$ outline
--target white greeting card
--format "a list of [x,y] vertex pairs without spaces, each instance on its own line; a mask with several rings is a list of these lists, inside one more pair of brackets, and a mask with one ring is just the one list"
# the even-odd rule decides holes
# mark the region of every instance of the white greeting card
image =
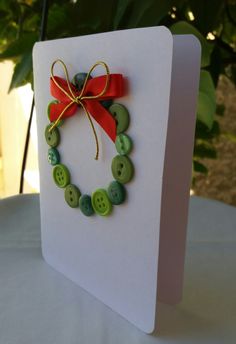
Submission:
[[[120,31],[42,42],[35,45],[33,54],[35,95],[37,117],[39,149],[42,250],[45,260],[52,266],[145,332],[151,333],[156,325],[157,297],[164,302],[175,303],[181,299],[189,189],[199,71],[200,49],[197,39],[192,36],[173,36],[166,27],[153,27]],[[127,197],[125,203],[114,207],[110,217],[97,216],[85,217],[78,208],[70,208],[64,200],[64,190],[57,187],[52,178],[52,167],[47,160],[48,145],[45,140],[44,131],[48,123],[47,106],[52,99],[49,84],[51,65],[57,59],[63,60],[67,67],[70,79],[78,72],[87,72],[95,62],[101,60],[107,63],[111,73],[120,73],[125,77],[128,86],[126,96],[113,100],[126,106],[130,114],[130,124],[127,134],[133,139],[133,149],[130,156],[135,168],[134,178],[126,185]],[[113,179],[111,168],[112,158],[117,155],[115,145],[95,121],[94,125],[99,139],[100,155],[98,162],[94,158],[95,150],[94,139],[87,118],[80,107],[77,114],[67,119],[60,129],[61,141],[58,148],[63,163],[68,167],[73,184],[77,185],[83,194],[90,194],[98,188],[106,188]],[[65,78],[63,70],[58,64],[55,68],[55,75]],[[93,76],[104,75],[104,71],[99,68],[93,71]]]

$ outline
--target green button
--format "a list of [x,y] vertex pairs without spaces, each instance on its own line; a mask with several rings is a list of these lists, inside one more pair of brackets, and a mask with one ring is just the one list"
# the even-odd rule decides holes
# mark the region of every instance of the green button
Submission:
[[[79,73],[74,76],[71,82],[78,90],[82,90],[87,74],[82,72],[83,73]],[[91,79],[91,77],[90,75],[88,79]]]
[[66,166],[62,164],[57,164],[53,169],[53,178],[55,182],[58,187],[63,188],[67,186],[69,184],[70,180],[70,175],[68,170]]
[[59,164],[60,160],[60,156],[58,150],[55,148],[50,148],[48,151],[48,162],[52,165],[54,166],[55,165]]
[[105,190],[103,189],[97,189],[92,195],[92,205],[96,213],[102,216],[106,216],[110,214],[112,210],[112,205]]
[[116,138],[115,145],[118,153],[122,155],[124,155],[129,154],[132,148],[132,142],[129,136],[125,134],[119,134]]
[[[48,105],[47,110],[48,119],[50,120],[50,107],[52,104],[56,104],[60,103],[56,100],[51,101]],[[62,119],[63,120],[59,120],[57,124],[58,128],[59,127],[63,124],[64,120]],[[53,121],[52,123],[54,123]]]
[[79,189],[74,185],[72,184],[70,184],[66,186],[65,190],[65,194],[64,194],[66,202],[67,202],[70,207],[75,208],[79,206],[79,199],[81,195],[81,193]]
[[129,125],[130,119],[129,113],[125,106],[122,105],[117,103],[115,103],[110,106],[109,111],[115,119],[117,124],[117,134],[119,134],[123,132],[127,129]]
[[91,197],[90,196],[85,194],[86,195],[82,195],[79,200],[79,206],[82,213],[86,216],[90,216],[94,214],[94,210],[92,206],[91,199]]
[[113,205],[118,205],[124,202],[126,197],[126,191],[123,185],[117,181],[112,181],[109,185],[107,191],[109,198]]
[[59,131],[56,127],[52,129],[54,130],[49,131],[50,127],[51,129],[52,124],[50,124],[46,127],[45,132],[45,138],[48,145],[52,147],[57,147],[60,141],[60,135]]
[[113,158],[111,167],[113,176],[116,180],[123,184],[127,183],[132,179],[134,172],[134,168],[132,163],[130,159],[126,156],[117,155],[117,156]]

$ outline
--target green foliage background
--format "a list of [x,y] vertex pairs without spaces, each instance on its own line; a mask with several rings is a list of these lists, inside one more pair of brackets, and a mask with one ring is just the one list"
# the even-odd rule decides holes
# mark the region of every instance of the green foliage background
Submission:
[[[198,103],[194,153],[193,162],[194,170],[198,172],[207,173],[206,167],[200,162],[201,158],[216,158],[217,154],[212,140],[220,134],[220,130],[216,114],[223,115],[224,111],[224,105],[216,106],[215,89],[221,74],[226,75],[235,85],[236,81],[236,0],[139,0],[80,0],[69,1],[58,0],[49,2],[49,10],[46,39],[52,39],[90,34],[101,32],[149,26],[164,25],[170,28],[174,34],[194,34],[200,39],[202,49],[201,72]],[[10,59],[15,63],[15,67],[11,82],[9,91],[20,86],[32,81],[32,48],[39,35],[42,7],[42,1],[36,0],[0,0],[0,61]],[[211,36],[212,40],[206,39]]]

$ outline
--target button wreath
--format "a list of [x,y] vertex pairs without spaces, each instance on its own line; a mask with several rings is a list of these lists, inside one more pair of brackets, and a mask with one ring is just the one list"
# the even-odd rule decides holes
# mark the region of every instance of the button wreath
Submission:
[[[47,114],[50,122],[45,129],[45,137],[46,141],[49,146],[47,160],[54,167],[52,172],[54,181],[57,186],[64,189],[64,194],[65,202],[72,208],[80,208],[81,212],[86,216],[91,216],[95,214],[102,216],[108,216],[112,211],[114,205],[122,204],[126,198],[126,190],[124,185],[131,181],[134,175],[134,166],[128,154],[130,154],[133,146],[131,138],[125,132],[130,124],[130,116],[128,110],[124,105],[114,102],[114,98],[121,98],[124,94],[124,80],[122,74],[110,74],[109,69],[105,62],[101,61],[94,64],[88,73],[77,73],[70,82],[66,66],[62,60],[57,60],[52,64],[51,71],[50,86],[52,95],[55,99],[50,102],[47,107]],[[91,117],[93,117],[104,130],[114,143],[118,154],[112,160],[111,165],[111,169],[114,180],[110,182],[106,188],[99,188],[93,191],[90,196],[81,192],[82,188],[71,183],[70,173],[67,167],[61,163],[61,157],[58,148],[60,141],[60,131],[63,126],[64,120],[76,113],[78,106],[81,106],[88,119],[94,135],[97,149],[95,159],[98,159],[99,151],[99,147],[96,132]],[[66,80],[54,75],[53,71],[55,63],[60,63],[63,67],[66,76]],[[92,77],[91,73],[99,65],[104,67],[106,74],[98,77]]]

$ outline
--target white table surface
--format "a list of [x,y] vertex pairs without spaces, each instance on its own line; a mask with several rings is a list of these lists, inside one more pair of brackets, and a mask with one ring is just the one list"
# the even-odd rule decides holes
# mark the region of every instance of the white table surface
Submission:
[[37,194],[11,197],[0,201],[0,344],[125,344],[182,343],[221,344],[236,343],[236,208],[218,202],[196,197],[191,197],[190,203],[184,291],[183,301],[177,306],[169,306],[159,303],[159,332],[152,335],[146,335],[59,273],[46,264],[42,258],[40,246],[40,232],[39,199]]

